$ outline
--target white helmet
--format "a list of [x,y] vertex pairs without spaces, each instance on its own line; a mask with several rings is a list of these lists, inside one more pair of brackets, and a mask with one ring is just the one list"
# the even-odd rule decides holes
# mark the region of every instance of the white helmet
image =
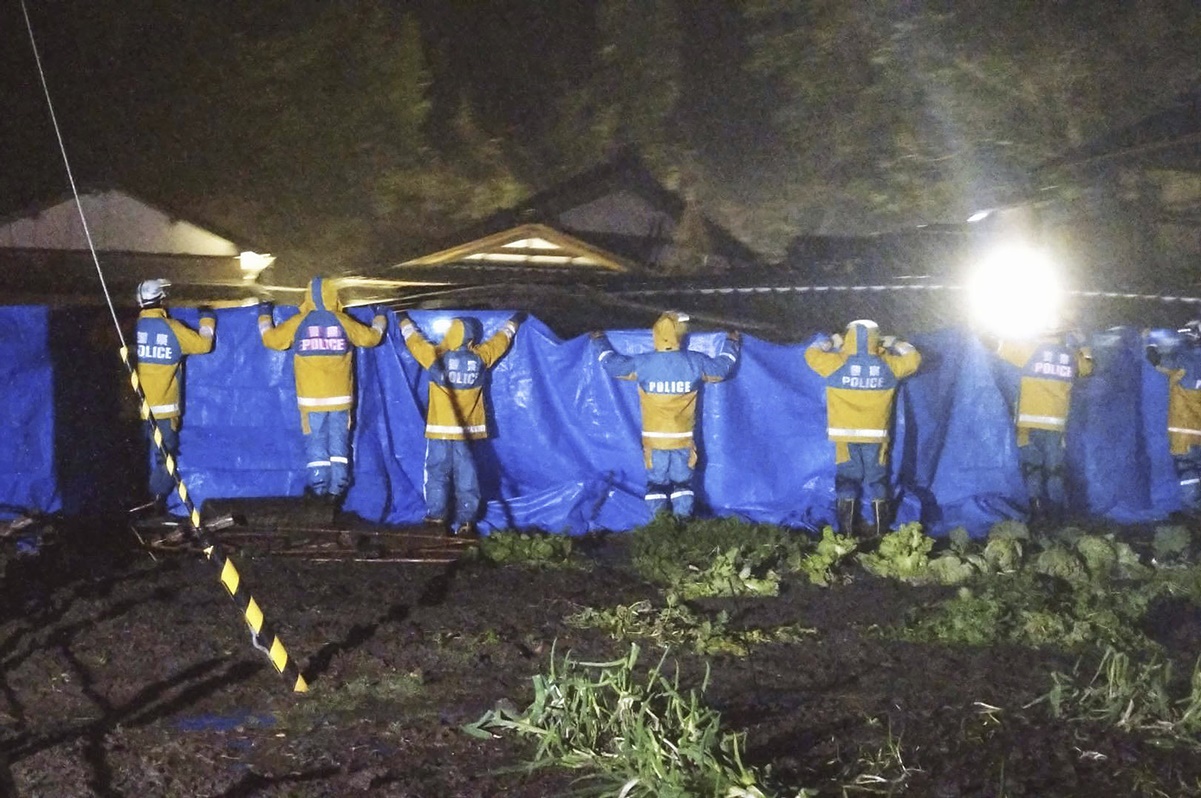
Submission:
[[137,288],[137,300],[140,307],[144,307],[161,302],[165,297],[165,289],[172,284],[168,281],[161,278],[142,281]]

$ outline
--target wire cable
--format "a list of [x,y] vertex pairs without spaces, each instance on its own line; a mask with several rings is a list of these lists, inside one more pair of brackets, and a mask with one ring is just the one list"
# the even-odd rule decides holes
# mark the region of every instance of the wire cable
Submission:
[[[266,655],[278,672],[292,680],[294,692],[307,692],[308,686],[295,661],[291,658],[279,637],[274,634],[260,607],[244,583],[233,561],[228,558],[216,539],[206,527],[179,473],[176,458],[165,449],[162,432],[147,400],[129,351],[90,231],[57,118],[25,0],[21,0],[21,6],[44,95],[85,237],[120,344],[120,356],[129,374],[131,386],[138,399],[142,418],[151,426],[153,442],[163,457],[165,469],[171,477],[191,525],[192,535],[196,538],[208,560],[218,569],[220,581],[242,613],[251,633],[252,645]],[[260,641],[271,641],[266,647]]]

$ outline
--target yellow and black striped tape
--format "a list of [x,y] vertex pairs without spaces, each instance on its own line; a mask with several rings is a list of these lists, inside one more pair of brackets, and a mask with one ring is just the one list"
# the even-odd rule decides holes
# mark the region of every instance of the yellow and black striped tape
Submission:
[[183,504],[195,535],[199,541],[208,560],[218,568],[220,581],[241,612],[256,641],[270,641],[264,648],[275,669],[292,682],[294,692],[307,692],[308,688],[306,681],[280,639],[270,628],[259,605],[244,585],[237,568],[203,526],[200,514],[189,496],[186,486],[178,472],[176,460],[163,449],[163,438],[141,386],[136,369],[129,359],[128,348],[123,346],[119,352],[129,372],[132,387],[139,400],[141,417],[152,425],[154,443],[164,457],[165,468],[175,483],[178,496]]

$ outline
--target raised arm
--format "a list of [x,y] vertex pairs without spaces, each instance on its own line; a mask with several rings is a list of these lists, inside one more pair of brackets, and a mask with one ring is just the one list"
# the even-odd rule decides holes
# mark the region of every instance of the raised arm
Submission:
[[517,314],[505,322],[497,332],[486,341],[476,347],[474,351],[483,360],[485,367],[490,368],[507,352],[516,334],[521,321],[521,314]]
[[342,312],[338,312],[337,316],[344,329],[351,344],[357,347],[372,347],[378,345],[381,341],[387,325],[387,317],[377,312],[370,327]]
[[299,313],[293,316],[277,327],[273,325],[272,307],[270,303],[260,303],[259,310],[258,326],[262,342],[267,348],[281,351],[290,348],[296,332],[305,314]]
[[722,349],[716,357],[706,357],[702,363],[702,379],[709,383],[715,383],[726,379],[739,359],[741,347],[741,334],[737,331],[730,331],[723,342]]
[[806,348],[804,355],[807,364],[822,377],[828,377],[840,368],[845,360],[839,351],[840,345],[839,335],[834,338],[823,336]]
[[407,313],[402,312],[398,316],[398,320],[402,337],[408,350],[423,368],[429,369],[437,359],[437,348],[425,338]]
[[209,353],[213,350],[216,321],[215,317],[210,310],[202,310],[201,312],[198,330],[194,330],[184,324],[173,319],[168,319],[168,323],[179,341],[182,354],[188,355]]
[[602,367],[610,376],[618,379],[633,380],[637,379],[635,360],[631,357],[619,353],[614,350],[603,332],[595,331],[590,334],[591,343],[594,350]]
[[911,343],[901,340],[890,341],[881,357],[890,368],[897,379],[902,379],[911,375],[917,371],[921,363],[921,354]]

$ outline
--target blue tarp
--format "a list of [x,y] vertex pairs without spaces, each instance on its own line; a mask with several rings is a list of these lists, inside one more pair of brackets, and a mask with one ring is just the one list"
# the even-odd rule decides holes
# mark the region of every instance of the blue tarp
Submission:
[[21,512],[56,512],[61,506],[55,468],[54,411],[47,401],[54,391],[52,361],[49,352],[49,311],[45,307],[16,306],[0,308],[0,406],[3,419],[0,423],[0,518],[10,518]]
[[[475,444],[486,505],[481,528],[534,527],[554,531],[625,530],[647,521],[636,387],[602,372],[585,337],[564,341],[532,318],[490,376],[492,439]],[[899,391],[893,461],[900,521],[921,520],[937,534],[961,525],[977,535],[1001,518],[1020,517],[1027,503],[1010,419],[1018,372],[994,358],[966,331],[946,330],[914,339],[924,357],[922,368]],[[745,337],[741,362],[729,380],[702,388],[698,494],[708,512],[815,529],[833,519],[833,446],[825,438],[824,382],[805,366],[802,344],[783,346]],[[291,352],[270,352],[260,344],[254,308],[219,310],[215,352],[188,360],[180,468],[195,499],[299,495],[303,489],[305,457],[295,401]],[[1075,508],[1122,522],[1154,521],[1180,508],[1166,434],[1166,379],[1146,363],[1138,331],[1121,330],[1092,336],[1100,369],[1075,390],[1068,450]],[[381,346],[358,351],[353,478],[345,509],[377,522],[410,523],[421,520],[427,377],[405,348],[393,321]],[[13,450],[0,481],[0,501],[53,509],[55,496],[49,410],[37,397],[50,381],[44,311],[7,308],[26,322],[5,324],[3,401],[9,418],[21,418],[20,435],[8,435],[1,444]],[[621,352],[645,351],[651,347],[650,331],[617,331],[609,338]],[[689,346],[714,355],[721,333],[691,335]],[[411,314],[432,340],[434,321],[454,312],[428,311]],[[472,311],[489,335],[510,315]],[[179,311],[176,316],[194,325],[195,312]],[[361,308],[353,314],[368,321],[372,311]],[[277,322],[296,311],[279,309]]]

